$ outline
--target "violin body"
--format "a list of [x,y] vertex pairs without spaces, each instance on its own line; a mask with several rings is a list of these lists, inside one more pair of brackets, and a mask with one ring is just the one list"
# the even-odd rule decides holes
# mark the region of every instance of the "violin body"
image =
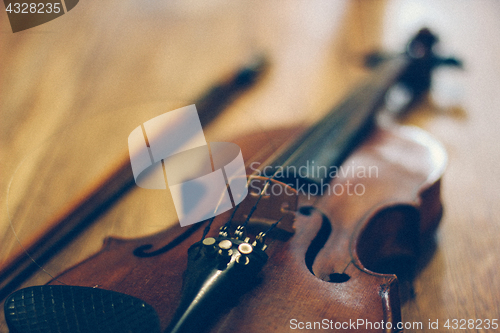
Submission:
[[[404,274],[412,270],[412,263],[418,257],[422,240],[435,230],[442,212],[439,190],[440,181],[446,162],[446,155],[440,144],[418,129],[403,127],[393,127],[389,129],[376,128],[364,142],[345,160],[339,173],[329,184],[330,190],[309,198],[298,190],[291,195],[278,198],[264,197],[270,204],[263,203],[263,214],[275,215],[268,210],[282,210],[284,201],[294,230],[278,230],[268,238],[266,254],[269,258],[249,290],[235,297],[210,319],[193,324],[197,332],[288,332],[292,329],[330,330],[378,332],[401,332],[397,325],[401,320],[397,274]],[[102,288],[137,297],[153,306],[159,316],[162,332],[169,325],[181,301],[184,275],[188,265],[188,250],[202,238],[204,228],[208,222],[202,222],[189,228],[176,226],[155,235],[136,239],[107,238],[101,251],[55,278],[49,283]],[[271,134],[274,142],[285,143],[295,134],[295,130],[278,130],[267,135],[251,136],[235,141],[241,148],[246,161],[263,161],[267,156],[261,152]],[[215,238],[231,212],[216,217],[207,236]],[[262,228],[257,222],[248,226],[248,235],[252,240]],[[271,155],[272,149],[267,146],[267,155]],[[251,190],[246,200],[252,200]],[[207,313],[214,311],[207,306]]]

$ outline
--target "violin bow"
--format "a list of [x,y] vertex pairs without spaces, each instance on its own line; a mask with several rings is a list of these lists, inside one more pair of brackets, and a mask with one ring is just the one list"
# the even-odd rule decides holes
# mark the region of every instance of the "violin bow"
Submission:
[[[130,164],[130,159],[128,152],[119,162],[115,168],[105,176],[101,182],[93,187],[87,189],[79,196],[80,200],[67,206],[44,225],[50,226],[33,242],[25,246],[0,269],[0,299],[3,299],[25,281],[45,263],[63,248],[94,221],[103,212],[132,188],[135,184]],[[231,101],[254,85],[263,74],[267,66],[267,62],[263,55],[255,58],[249,63],[225,79],[213,86],[195,101],[202,126],[210,124],[225,108]]]

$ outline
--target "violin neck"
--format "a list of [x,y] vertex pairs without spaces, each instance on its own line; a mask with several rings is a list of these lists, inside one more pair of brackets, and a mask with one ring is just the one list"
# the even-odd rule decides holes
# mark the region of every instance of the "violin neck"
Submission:
[[[327,115],[304,133],[299,139],[272,156],[264,165],[273,172],[283,169],[287,171],[277,173],[275,178],[282,181],[288,181],[298,179],[305,182],[314,182],[322,185],[329,177],[329,169],[333,166],[340,166],[342,162],[356,146],[369,132],[375,118],[377,111],[383,103],[386,92],[397,82],[410,63],[410,59],[404,54],[380,65],[370,77],[360,85],[337,106],[332,109]],[[267,172],[265,176],[271,176]]]

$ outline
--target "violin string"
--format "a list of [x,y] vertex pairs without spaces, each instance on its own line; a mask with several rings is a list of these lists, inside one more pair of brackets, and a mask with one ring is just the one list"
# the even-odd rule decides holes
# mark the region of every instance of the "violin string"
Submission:
[[229,228],[231,224],[232,220],[234,217],[239,207],[239,203],[234,209],[230,217],[227,222],[226,222],[224,226],[225,228]]
[[[242,225],[244,227],[246,227],[251,217],[255,211],[261,199],[266,191],[271,180],[269,177],[265,184],[260,193],[259,197],[258,197],[256,202],[252,208],[251,209],[245,221]],[[273,176],[274,178],[274,175]]]
[[281,221],[285,216],[284,214],[281,218],[271,225],[269,229],[263,233],[265,234],[263,235],[266,235],[272,231]]
[[[263,164],[272,159],[273,153],[269,158],[269,151],[278,151],[287,146],[287,142],[280,144],[280,147],[276,147],[273,140],[269,140],[266,149],[261,149],[252,157],[252,161],[245,163],[245,169],[247,169],[252,163],[260,161],[264,159],[265,161]],[[207,226],[204,230],[203,235],[201,240],[203,241],[208,234],[211,228],[213,222],[215,218],[215,215],[210,221]],[[223,226],[229,228],[239,206],[239,204],[235,206],[233,211],[228,221]],[[256,208],[263,194],[262,191],[258,199],[244,225],[246,225],[251,215]],[[268,180],[266,184],[271,180],[274,179],[278,171],[278,168]],[[254,170],[253,174],[260,174],[258,170]],[[247,183],[247,187],[251,180],[249,176]],[[225,186],[229,187],[229,181]]]
[[[270,181],[275,176],[276,172],[275,172],[272,177],[267,180],[265,185],[264,186],[263,191],[261,191],[258,199],[251,211],[249,215],[250,217],[254,210],[256,209],[261,197],[262,197],[264,192],[267,185]],[[230,217],[224,226],[225,227],[230,227],[232,220],[234,217],[238,208],[239,208],[239,204],[237,204]],[[247,182],[247,188],[251,180],[251,176],[250,176]],[[246,225],[247,224],[243,225],[246,226]],[[248,217],[247,220],[249,219]]]
[[[203,241],[209,232],[211,228],[212,224],[215,219],[216,215],[214,215],[215,216],[211,218],[208,224],[205,228],[202,236],[201,241]],[[231,223],[231,221],[235,214],[238,208],[239,208],[239,204],[235,206],[233,211],[229,219],[225,224],[224,226],[227,227],[229,227]],[[217,210],[221,202],[221,200],[219,200],[219,202],[214,211],[214,214]],[[226,191],[229,187],[229,184],[226,184]],[[224,191],[223,194],[222,193],[221,198],[225,193]],[[247,184],[248,186],[248,181]]]
[[[270,182],[274,180],[280,169],[281,168],[276,168],[273,174],[269,177],[267,179],[266,183],[261,191],[256,203],[254,205],[251,210],[242,226],[246,227],[252,215],[256,209]],[[299,151],[296,151],[290,155],[281,166],[285,166],[290,163],[295,156]],[[278,223],[282,220],[284,216],[282,216],[277,222],[273,223],[269,229],[265,234],[266,234],[276,227]],[[267,165],[269,161],[273,159],[274,153],[272,156],[267,158],[263,165]],[[259,173],[260,174],[259,170],[254,170],[254,174]],[[230,225],[231,220],[227,221]],[[262,157],[262,150],[260,154]],[[235,212],[233,212],[232,218]],[[284,146],[286,147],[286,143]],[[250,178],[249,181],[250,183]]]
[[[209,232],[211,228],[212,224],[215,219],[217,215],[216,213],[219,208],[225,197],[226,193],[229,193],[230,189],[229,183],[230,183],[228,179],[225,187],[225,191],[222,192],[218,202],[213,212],[214,216],[210,219],[208,224],[205,228],[202,236],[201,241],[203,241]],[[238,204],[235,208],[231,217],[234,216],[235,211],[238,207]],[[230,201],[233,203],[233,200]]]
[[[246,220],[242,226],[247,226],[249,220],[256,209],[259,203],[261,198],[265,192],[266,189],[271,180],[274,179],[275,175],[277,174],[278,170],[276,170],[272,176],[268,178],[256,202],[252,208]],[[228,221],[224,225],[225,228],[229,228],[234,217],[239,207],[239,204],[234,207],[234,209]],[[209,223],[205,228],[202,236],[201,241],[203,241],[209,232],[212,224],[216,216],[214,216]],[[251,181],[250,176],[247,182],[247,188]],[[247,163],[244,167],[248,167],[251,163]],[[226,184],[226,189],[229,188],[229,184]],[[216,211],[221,201],[220,201],[215,210]]]
[[[275,172],[269,177],[268,177],[266,182],[256,202],[252,208],[246,220],[242,226],[247,226],[249,220],[257,207],[268,185],[276,176],[280,168],[276,168]],[[246,167],[250,166],[254,162],[259,160],[270,150],[269,148],[266,150],[261,150],[257,153],[257,157],[253,157],[253,162],[247,162],[245,166]],[[230,225],[231,221],[234,216],[238,206],[237,206],[233,212],[230,218],[226,224],[228,226]],[[286,146],[286,143],[279,148],[277,148],[273,145],[269,146],[271,148],[275,151],[280,150],[284,146]],[[268,160],[272,160],[273,156],[266,158],[266,161],[262,164],[267,165]],[[260,174],[260,170],[254,170],[253,175]],[[251,180],[251,174],[247,182],[247,187]],[[273,142],[271,139],[271,143]]]
[[205,228],[202,236],[201,241],[203,241],[210,230],[212,224],[215,219],[215,216],[210,219],[208,224]]

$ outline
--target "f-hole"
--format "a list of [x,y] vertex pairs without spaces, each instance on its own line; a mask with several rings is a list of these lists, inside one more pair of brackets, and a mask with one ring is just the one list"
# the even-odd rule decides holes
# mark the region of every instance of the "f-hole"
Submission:
[[[305,262],[306,266],[311,273],[312,274],[319,278],[321,278],[315,274],[313,270],[313,265],[316,258],[318,254],[325,245],[327,241],[332,233],[333,229],[329,219],[322,213],[314,208],[315,207],[307,206],[305,207],[301,207],[298,212],[302,215],[307,216],[311,216],[315,211],[321,215],[322,221],[321,227],[315,237],[311,242],[306,252],[305,257]],[[350,278],[350,276],[344,273],[337,273],[333,272],[335,273],[330,274],[327,279],[322,278],[324,281],[335,283],[342,283],[347,282]]]

